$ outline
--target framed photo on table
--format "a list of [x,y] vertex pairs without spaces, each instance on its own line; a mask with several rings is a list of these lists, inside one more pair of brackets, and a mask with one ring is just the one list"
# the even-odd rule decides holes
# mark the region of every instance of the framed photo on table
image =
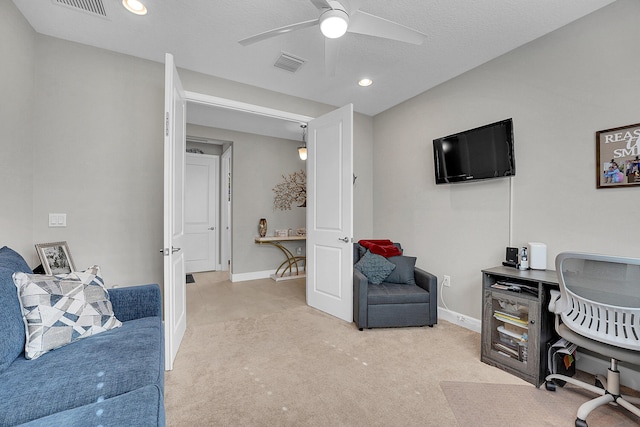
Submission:
[[45,274],[48,275],[67,274],[75,270],[75,266],[73,262],[67,242],[63,241],[64,242],[57,242],[36,244],[36,250],[41,261]]
[[596,170],[597,188],[610,188],[619,187],[640,186],[640,124],[636,124],[596,132]]

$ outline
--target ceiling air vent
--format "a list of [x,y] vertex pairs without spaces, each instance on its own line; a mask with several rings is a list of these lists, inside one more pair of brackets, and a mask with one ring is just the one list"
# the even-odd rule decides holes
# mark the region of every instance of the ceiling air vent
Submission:
[[102,0],[52,0],[54,4],[56,4],[64,6],[80,11],[105,18],[107,18],[105,7]]
[[306,61],[306,60],[300,58],[290,54],[282,52],[274,64],[274,66],[293,73],[297,71]]

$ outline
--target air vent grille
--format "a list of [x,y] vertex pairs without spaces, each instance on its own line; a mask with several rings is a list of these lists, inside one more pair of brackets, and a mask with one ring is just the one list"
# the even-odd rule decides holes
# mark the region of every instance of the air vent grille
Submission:
[[294,73],[307,61],[295,56],[288,53],[282,52],[274,64],[275,67]]
[[88,13],[94,15],[106,18],[107,16],[104,5],[102,0],[52,0],[54,3]]

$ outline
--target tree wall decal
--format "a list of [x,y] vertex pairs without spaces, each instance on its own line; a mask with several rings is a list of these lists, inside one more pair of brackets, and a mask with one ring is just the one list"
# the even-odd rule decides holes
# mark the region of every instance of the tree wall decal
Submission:
[[283,181],[275,186],[273,190],[275,194],[274,201],[274,210],[291,210],[293,204],[295,204],[299,207],[306,207],[306,175],[305,171],[301,169],[300,171],[294,172],[287,177],[282,174]]

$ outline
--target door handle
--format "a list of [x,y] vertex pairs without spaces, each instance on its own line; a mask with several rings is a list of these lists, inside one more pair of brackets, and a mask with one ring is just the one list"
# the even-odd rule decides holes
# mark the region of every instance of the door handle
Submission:
[[343,238],[338,238],[338,240],[340,240],[346,243],[348,243],[350,239],[348,238],[350,237],[345,237]]
[[215,227],[210,227],[207,229],[211,231],[215,230]]
[[172,247],[172,253],[175,253],[181,250],[181,248],[177,247],[179,248]]

